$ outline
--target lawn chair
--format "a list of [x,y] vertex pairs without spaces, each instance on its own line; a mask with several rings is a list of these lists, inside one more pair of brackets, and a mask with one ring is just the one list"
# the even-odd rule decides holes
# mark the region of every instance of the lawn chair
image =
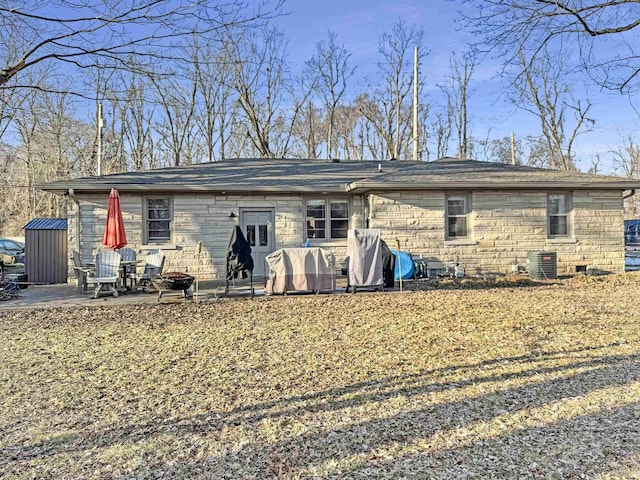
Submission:
[[5,300],[14,299],[19,297],[20,288],[17,282],[13,279],[8,276],[5,271],[5,263],[4,261],[8,255],[0,254],[0,300]]
[[135,261],[137,257],[137,255],[136,251],[130,248],[124,248],[117,250],[120,255],[121,255],[121,260],[124,261]]
[[78,281],[78,285],[77,289],[78,293],[82,293],[87,291],[89,282],[87,277],[93,277],[95,274],[95,268],[92,266],[83,265],[81,259],[79,252],[78,253],[75,249],[72,253],[74,265],[74,271],[76,275]]
[[117,283],[118,284],[121,256],[119,253],[113,250],[106,250],[98,252],[96,256],[96,267],[95,276],[91,280],[97,284],[94,294],[94,298],[97,298],[101,292],[107,291],[115,297],[118,297]]
[[151,250],[147,253],[145,263],[144,270],[141,274],[131,273],[136,283],[137,287],[145,289],[152,285],[151,279],[162,272],[164,264],[164,253],[159,248],[154,250]]

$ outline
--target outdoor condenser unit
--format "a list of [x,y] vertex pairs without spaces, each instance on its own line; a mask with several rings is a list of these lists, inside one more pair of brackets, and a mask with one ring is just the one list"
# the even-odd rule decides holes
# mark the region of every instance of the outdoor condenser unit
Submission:
[[529,274],[530,278],[539,279],[557,279],[557,257],[556,252],[543,252],[539,251],[537,252],[528,252]]

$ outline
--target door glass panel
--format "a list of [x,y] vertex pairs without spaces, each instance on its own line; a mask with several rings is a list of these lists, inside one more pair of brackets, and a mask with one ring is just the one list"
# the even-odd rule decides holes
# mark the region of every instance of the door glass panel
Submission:
[[246,236],[247,241],[251,247],[256,245],[256,236],[255,225],[247,225],[246,230],[247,228]]
[[259,238],[260,246],[266,246],[268,245],[267,236],[267,225],[259,225]]

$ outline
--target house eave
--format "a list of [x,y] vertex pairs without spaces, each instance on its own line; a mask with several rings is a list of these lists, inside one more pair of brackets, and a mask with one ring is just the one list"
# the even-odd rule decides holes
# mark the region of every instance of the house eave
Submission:
[[120,194],[127,193],[154,194],[196,193],[227,194],[265,193],[274,194],[305,193],[309,194],[340,193],[344,194],[347,186],[337,187],[333,186],[327,187],[317,186],[249,186],[227,185],[196,185],[174,184],[170,185],[156,184],[124,184],[112,183],[101,185],[81,185],[71,182],[61,182],[54,185],[38,185],[37,188],[51,193],[65,195],[71,190],[76,194],[108,194],[112,188],[116,188]]
[[585,190],[630,190],[638,187],[638,182],[628,182],[624,181],[618,182],[518,182],[514,183],[496,182],[445,182],[441,183],[425,182],[368,182],[354,182],[346,186],[346,191],[350,193],[359,194],[375,191],[432,191],[473,190]]

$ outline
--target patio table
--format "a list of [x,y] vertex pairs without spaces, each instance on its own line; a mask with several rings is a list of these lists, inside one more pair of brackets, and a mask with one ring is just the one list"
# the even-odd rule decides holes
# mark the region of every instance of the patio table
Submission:
[[[144,260],[122,260],[120,264],[120,278],[122,283],[123,291],[135,291],[136,287],[135,275],[131,275],[135,272],[136,266],[142,264]],[[129,287],[127,284],[127,279],[129,279]]]

